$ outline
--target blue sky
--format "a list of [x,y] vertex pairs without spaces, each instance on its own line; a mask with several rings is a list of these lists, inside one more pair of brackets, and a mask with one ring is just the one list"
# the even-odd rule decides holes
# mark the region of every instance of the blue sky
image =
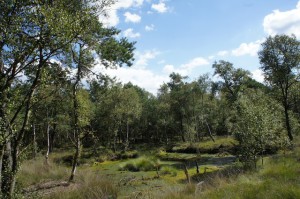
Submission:
[[234,66],[246,69],[253,73],[253,77],[259,81],[263,81],[259,67],[259,63],[257,55],[260,45],[268,35],[281,34],[294,34],[300,39],[300,0],[199,0],[120,0],[107,11],[109,17],[99,19],[108,26],[114,26],[121,30],[121,36],[126,36],[131,41],[136,41],[135,62],[131,68],[111,69],[103,70],[99,65],[95,69],[116,77],[125,84],[129,81],[155,94],[162,83],[169,81],[169,73],[174,72],[189,76],[190,80],[197,79],[201,74],[209,73],[213,76],[212,63],[221,59],[232,62]]

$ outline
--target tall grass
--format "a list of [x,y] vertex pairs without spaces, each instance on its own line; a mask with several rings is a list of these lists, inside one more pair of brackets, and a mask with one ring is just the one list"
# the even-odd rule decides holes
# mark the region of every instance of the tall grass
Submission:
[[[55,164],[50,158],[49,165],[45,164],[45,160],[44,157],[39,157],[34,160],[29,160],[24,162],[18,175],[18,189],[25,189],[26,198],[72,199],[90,198],[97,199],[112,198],[117,198],[117,194],[118,190],[113,183],[104,178],[97,173],[93,171],[89,168],[81,168],[77,172],[75,183],[67,184],[67,180],[70,174],[70,169],[62,164],[62,165]],[[50,188],[40,188],[45,187],[46,183]]]
[[21,166],[20,171],[17,176],[18,180],[17,181],[21,187],[27,187],[38,183],[56,180],[66,180],[69,174],[69,169],[63,166],[58,165],[49,160],[49,164],[45,164],[45,158],[41,156],[37,158],[38,159],[25,161]]
[[116,186],[110,181],[107,179],[105,179],[96,173],[89,170],[85,170],[85,171],[80,172],[77,177],[76,183],[72,185],[72,184],[64,190],[58,191],[52,194],[43,197],[43,198],[48,199],[81,199],[85,198],[98,199],[105,199],[109,198],[112,199],[117,198],[118,194],[118,190]]

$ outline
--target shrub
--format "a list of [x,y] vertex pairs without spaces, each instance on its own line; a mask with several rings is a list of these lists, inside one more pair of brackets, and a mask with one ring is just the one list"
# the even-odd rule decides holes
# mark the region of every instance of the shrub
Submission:
[[275,102],[268,98],[263,94],[259,92],[257,93],[252,92],[240,97],[236,104],[236,108],[239,116],[237,119],[237,123],[234,131],[236,139],[239,141],[240,145],[239,156],[240,154],[240,160],[244,163],[247,168],[256,168],[257,156],[262,155],[266,152],[267,146],[275,146],[285,140],[284,137],[279,132],[283,132],[283,128],[281,124],[281,118],[279,117],[277,105]]

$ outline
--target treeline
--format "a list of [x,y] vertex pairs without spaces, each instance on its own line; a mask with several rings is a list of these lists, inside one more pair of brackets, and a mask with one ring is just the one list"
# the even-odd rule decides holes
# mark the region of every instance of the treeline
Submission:
[[[285,122],[284,109],[279,100],[280,94],[271,87],[260,83],[251,78],[250,72],[239,68],[234,68],[230,62],[224,61],[214,62],[215,75],[219,77],[220,81],[212,81],[209,75],[201,75],[197,80],[191,81],[177,73],[171,73],[169,81],[160,86],[157,97],[132,83],[123,84],[107,76],[102,76],[89,82],[88,86],[83,86],[78,90],[79,124],[83,144],[87,147],[94,147],[105,146],[115,151],[126,150],[139,143],[168,144],[176,141],[191,142],[199,141],[206,136],[219,136],[232,135],[247,131],[252,134],[257,131],[259,137],[268,132],[277,133],[287,136]],[[35,139],[39,149],[45,149],[48,133],[50,151],[55,147],[61,147],[70,146],[74,140],[74,124],[72,98],[72,82],[64,82],[63,84],[53,85],[46,84],[38,88],[34,96],[35,100],[32,106],[32,114],[29,121],[30,127],[26,134],[29,145]],[[297,81],[291,88],[289,97],[290,101],[290,120],[292,132],[297,132],[299,117],[299,91],[300,85]],[[33,135],[37,136],[33,140]]]

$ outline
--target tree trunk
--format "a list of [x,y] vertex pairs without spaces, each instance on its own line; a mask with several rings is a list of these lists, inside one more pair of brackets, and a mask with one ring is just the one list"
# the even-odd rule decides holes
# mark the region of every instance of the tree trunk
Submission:
[[56,126],[58,125],[54,124],[52,130],[50,134],[50,144],[49,151],[50,153],[53,152],[54,148],[54,144],[56,132]]
[[288,106],[285,104],[284,106],[285,118],[286,127],[289,139],[292,141],[293,140],[293,136],[291,131],[290,120],[288,110]]
[[10,197],[11,189],[12,175],[12,158],[11,143],[12,142],[8,141],[5,147],[2,165],[2,181],[1,186],[2,184],[1,191],[2,189],[3,198],[12,198]]
[[81,79],[82,72],[81,71],[81,59],[80,61],[82,47],[84,46],[80,45],[79,48],[80,53],[79,54],[79,58],[77,67],[78,67],[76,76],[76,80],[73,86],[73,100],[74,126],[75,146],[75,153],[73,159],[71,174],[69,179],[69,183],[70,182],[74,181],[75,174],[76,172],[76,168],[77,168],[80,155],[81,142],[80,137],[79,118],[79,109],[78,92],[79,86]]
[[76,150],[73,158],[72,169],[71,174],[69,179],[69,183],[70,182],[74,181],[74,179],[76,172],[76,168],[77,168],[80,155],[81,142],[80,141],[79,133],[78,132],[74,134],[76,134]]
[[200,173],[199,166],[197,160],[195,161],[196,167],[196,173],[199,174]]
[[186,142],[184,135],[183,121],[182,117],[180,121],[180,125],[181,137],[183,142]]
[[3,161],[4,151],[5,147],[3,146],[4,145],[0,146],[0,194],[2,191],[2,167]]
[[124,149],[125,153],[128,149],[129,145],[129,123],[127,120],[126,125],[126,141]]
[[213,137],[209,126],[206,120],[205,121],[205,122],[207,126],[209,133],[209,135],[213,142],[215,142],[215,141]]
[[186,163],[184,163],[184,172],[186,176],[188,184],[189,183],[191,183],[190,178],[187,167]]
[[35,124],[32,125],[33,131],[33,157],[35,160],[37,153],[37,146],[36,135],[36,131]]
[[47,150],[45,158],[45,162],[48,166],[49,164],[49,160],[50,146],[50,125],[48,121],[47,126],[47,132],[46,130],[47,136]]

